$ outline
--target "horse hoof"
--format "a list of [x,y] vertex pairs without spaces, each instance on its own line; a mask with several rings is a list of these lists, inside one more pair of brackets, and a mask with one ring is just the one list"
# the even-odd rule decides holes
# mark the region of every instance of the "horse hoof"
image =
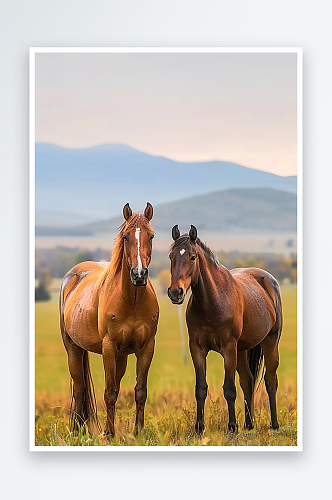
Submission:
[[238,432],[238,425],[237,423],[233,424],[235,423],[232,423],[228,424],[228,431],[233,434],[237,434]]
[[250,424],[245,424],[244,427],[245,430],[249,430],[249,431],[253,429],[255,427],[251,424],[253,423],[248,423]]
[[204,424],[200,423],[197,422],[195,425],[195,431],[198,436],[201,436],[203,433],[205,429],[205,428]]
[[273,430],[279,430],[279,424],[277,423],[275,424],[270,424],[270,428]]
[[103,436],[105,438],[109,441],[115,436],[115,433],[111,433],[107,431],[104,431]]
[[141,427],[136,427],[135,426],[134,431],[133,433],[135,437],[138,437],[141,433],[143,430],[143,428]]

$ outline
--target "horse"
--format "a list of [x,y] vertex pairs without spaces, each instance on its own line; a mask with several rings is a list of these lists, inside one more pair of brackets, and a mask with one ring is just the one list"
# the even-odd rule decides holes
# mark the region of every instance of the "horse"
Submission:
[[171,284],[167,291],[172,304],[182,304],[189,287],[192,293],[187,306],[186,315],[189,337],[189,345],[196,376],[195,396],[197,404],[196,432],[199,436],[205,430],[204,417],[204,409],[208,386],[206,380],[206,358],[209,351],[215,351],[223,355],[225,373],[223,391],[228,407],[228,431],[238,432],[238,425],[235,414],[235,404],[236,396],[235,375],[237,370],[245,400],[245,429],[253,429],[254,401],[254,389],[264,358],[265,362],[265,372],[264,379],[269,399],[272,429],[278,429],[276,394],[278,385],[277,370],[279,363],[278,346],[281,334],[283,321],[280,288],[276,279],[267,271],[257,268],[237,268],[230,271],[220,264],[210,249],[197,236],[197,229],[192,224],[189,232],[181,235],[177,225],[172,228],[173,243],[170,248],[171,272]]
[[76,432],[79,426],[91,421],[97,424],[101,432],[101,428],[98,420],[96,402],[89,364],[89,351],[102,355],[105,377],[105,388],[104,397],[107,413],[104,435],[108,438],[114,436],[115,405],[118,397],[121,380],[125,373],[128,355],[134,353],[137,359],[135,395],[136,409],[136,418],[134,432],[136,436],[144,426],[144,410],[147,397],[147,378],[154,352],[155,338],[159,315],[159,308],[157,298],[148,275],[148,268],[151,258],[154,233],[150,222],[153,216],[153,206],[148,202],[143,214],[133,213],[128,203],[123,208],[124,221],[119,229],[111,259],[109,263],[86,261],[75,266],[67,272],[62,283],[60,295],[60,327],[63,341],[68,357],[68,365],[73,385],[72,396],[71,429]]

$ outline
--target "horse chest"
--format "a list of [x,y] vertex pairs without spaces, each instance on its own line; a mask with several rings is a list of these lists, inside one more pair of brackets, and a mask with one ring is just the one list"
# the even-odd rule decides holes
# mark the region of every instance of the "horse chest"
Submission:
[[109,312],[100,320],[100,333],[102,338],[107,335],[112,343],[116,346],[118,352],[128,354],[136,352],[141,349],[145,342],[156,334],[157,320],[153,321],[152,314],[150,314],[151,318],[135,314],[135,310],[129,311],[121,308],[119,309],[111,308]]
[[147,325],[143,322],[130,321],[130,322],[114,324],[108,328],[108,335],[112,343],[116,345],[117,351],[122,354],[128,354],[137,352],[142,349],[147,340],[154,336],[155,332],[150,325]]
[[187,318],[188,328],[197,329],[212,332],[227,330],[233,328],[234,324],[234,319],[235,315],[232,309],[222,307],[222,303],[213,309],[204,309],[198,308],[194,304],[190,304],[190,308],[188,304],[187,314]]
[[[203,350],[210,351],[222,352],[224,347],[229,341],[231,337],[234,337],[235,333],[233,326],[233,319],[221,316],[220,318],[214,317],[208,321],[206,317],[195,318],[195,316],[187,317],[189,338]],[[239,334],[235,335],[239,337]]]

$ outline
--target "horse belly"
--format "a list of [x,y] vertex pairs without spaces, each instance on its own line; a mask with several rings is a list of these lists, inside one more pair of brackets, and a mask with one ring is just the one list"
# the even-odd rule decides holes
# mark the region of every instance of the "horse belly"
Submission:
[[260,343],[268,334],[272,328],[275,322],[275,316],[266,303],[262,300],[252,301],[251,303],[244,313],[243,320],[243,328],[241,336],[239,340],[239,350],[245,349],[253,347]]

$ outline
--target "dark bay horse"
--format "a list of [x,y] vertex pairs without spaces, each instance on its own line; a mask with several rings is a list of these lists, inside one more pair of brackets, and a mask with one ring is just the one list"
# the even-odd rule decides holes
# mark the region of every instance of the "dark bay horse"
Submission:
[[151,259],[153,232],[150,222],[153,215],[153,206],[148,203],[143,214],[133,213],[128,203],[123,208],[124,221],[117,236],[110,263],[83,262],[71,269],[64,277],[60,295],[60,322],[62,337],[68,356],[69,371],[73,382],[73,410],[72,429],[89,420],[98,423],[97,413],[89,364],[88,351],[102,354],[105,376],[105,391],[104,396],[107,412],[105,435],[114,435],[115,404],[119,393],[120,382],[126,370],[128,354],[135,353],[137,360],[137,373],[135,390],[136,412],[135,434],[144,427],[144,409],[147,396],[147,378],[154,351],[155,337],[159,314],[158,302],[148,274],[148,267]]
[[253,392],[263,355],[265,362],[265,383],[270,402],[271,424],[272,429],[278,429],[276,402],[276,393],[278,384],[276,372],[279,364],[278,345],[282,328],[282,311],[280,289],[277,280],[266,271],[256,268],[243,268],[228,270],[220,264],[209,248],[197,236],[197,230],[193,225],[188,233],[181,235],[177,225],[172,228],[173,243],[170,249],[171,271],[171,285],[168,290],[168,294],[173,304],[181,304],[184,300],[187,291],[191,286],[192,294],[188,303],[186,317],[189,335],[189,346],[196,374],[196,383],[197,419],[195,427],[197,433],[201,434],[204,429],[204,407],[208,387],[206,381],[206,356],[210,350],[220,353],[224,357],[225,376],[223,390],[228,406],[229,419],[228,427],[231,432],[237,431],[235,408],[236,391],[235,376],[237,369],[245,400],[245,428],[249,429],[253,428],[254,403]]

